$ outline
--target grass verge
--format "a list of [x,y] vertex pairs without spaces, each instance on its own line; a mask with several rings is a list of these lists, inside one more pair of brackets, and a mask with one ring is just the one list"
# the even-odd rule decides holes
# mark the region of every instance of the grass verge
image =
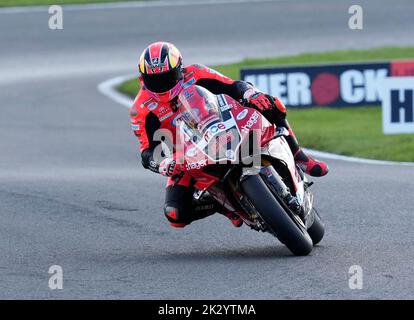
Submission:
[[[374,159],[400,161],[414,161],[414,134],[383,135],[382,131],[381,116],[381,109],[377,107],[349,108],[334,109],[321,107],[303,110],[288,110],[288,118],[297,135],[301,145],[323,151],[352,156]],[[331,62],[347,62],[404,59],[414,58],[414,47],[403,48],[395,47],[386,47],[367,50],[360,50],[338,51],[261,59],[246,59],[237,63],[225,65],[213,66],[213,68],[234,79],[240,78],[240,67],[253,66],[268,66],[298,64],[307,64]],[[134,97],[139,89],[138,81],[133,79],[124,83],[119,87],[119,91]]]

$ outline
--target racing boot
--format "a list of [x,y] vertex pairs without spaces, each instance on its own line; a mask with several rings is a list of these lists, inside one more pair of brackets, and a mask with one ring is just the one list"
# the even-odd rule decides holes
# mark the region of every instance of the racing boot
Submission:
[[322,161],[315,159],[310,156],[305,154],[303,150],[299,148],[299,149],[294,156],[295,161],[298,166],[306,173],[312,176],[316,177],[320,177],[326,175],[329,171],[329,169],[326,163]]
[[298,166],[306,173],[312,176],[316,177],[320,177],[325,175],[328,173],[329,169],[326,163],[322,161],[315,159],[304,152],[300,147],[294,133],[286,119],[283,119],[280,124],[284,127],[288,129],[290,135],[285,138],[294,156],[295,161]]
[[243,220],[236,214],[232,212],[229,212],[225,213],[221,213],[225,216],[230,220],[233,225],[233,226],[238,228],[242,226],[243,224]]

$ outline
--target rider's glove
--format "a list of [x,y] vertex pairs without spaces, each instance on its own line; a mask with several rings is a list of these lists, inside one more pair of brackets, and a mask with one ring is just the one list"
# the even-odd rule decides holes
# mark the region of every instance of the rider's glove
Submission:
[[246,92],[244,96],[245,99],[247,100],[248,104],[257,109],[260,111],[264,111],[273,109],[274,105],[273,98],[270,96],[260,92],[253,92],[255,93],[250,92]]
[[177,165],[175,160],[171,158],[166,158],[160,163],[159,168],[159,173],[165,176],[170,177],[178,175],[182,172],[181,167],[180,165]]

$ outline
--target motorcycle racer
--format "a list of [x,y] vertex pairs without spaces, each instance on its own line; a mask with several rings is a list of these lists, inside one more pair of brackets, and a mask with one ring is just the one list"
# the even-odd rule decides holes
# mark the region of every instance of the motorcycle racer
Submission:
[[154,139],[154,135],[158,129],[165,129],[171,131],[175,137],[176,124],[179,114],[175,105],[176,98],[182,89],[195,84],[205,88],[215,94],[225,94],[240,102],[244,101],[264,115],[271,123],[288,129],[290,134],[286,139],[297,164],[308,174],[314,176],[323,176],[329,172],[326,164],[305,154],[300,147],[292,129],[286,119],[286,108],[280,99],[269,96],[259,91],[247,82],[231,79],[205,66],[199,64],[183,66],[181,53],[173,44],[165,42],[157,42],[148,46],[141,55],[139,61],[139,79],[141,88],[130,110],[132,128],[140,143],[141,161],[144,168],[168,177],[164,210],[165,214],[172,227],[183,227],[198,219],[204,218],[216,212],[220,212],[230,219],[235,227],[242,226],[242,221],[238,215],[224,210],[214,201],[203,199],[194,203],[193,198],[194,189],[191,177],[185,174],[178,182],[174,179],[182,170],[172,157],[168,157],[159,162],[154,156],[154,152],[161,142]]

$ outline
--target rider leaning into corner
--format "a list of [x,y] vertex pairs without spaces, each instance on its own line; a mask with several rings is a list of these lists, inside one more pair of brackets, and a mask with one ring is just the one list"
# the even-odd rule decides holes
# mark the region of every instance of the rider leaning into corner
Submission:
[[181,173],[181,165],[175,163],[174,158],[165,158],[159,163],[155,162],[154,150],[161,143],[154,140],[154,133],[159,129],[168,129],[175,137],[176,123],[178,112],[176,106],[177,97],[185,84],[195,84],[203,87],[215,94],[225,94],[257,110],[272,123],[277,126],[285,127],[291,133],[286,139],[293,154],[295,161],[308,175],[319,177],[328,174],[328,168],[326,164],[305,154],[301,148],[286,118],[286,108],[279,98],[270,96],[259,91],[247,82],[233,80],[205,66],[199,64],[183,66],[182,57],[178,49],[172,44],[165,42],[157,42],[150,45],[143,51],[139,61],[139,79],[141,88],[130,110],[130,117],[135,135],[139,138],[142,163],[145,168],[168,177],[164,209],[165,216],[173,227],[181,228],[196,220],[204,218],[218,211],[231,220],[234,226],[240,227],[243,223],[240,217],[234,213],[228,212],[212,199],[205,201],[197,201],[192,199],[194,190],[192,178],[185,173],[178,182],[174,183],[175,177]]

